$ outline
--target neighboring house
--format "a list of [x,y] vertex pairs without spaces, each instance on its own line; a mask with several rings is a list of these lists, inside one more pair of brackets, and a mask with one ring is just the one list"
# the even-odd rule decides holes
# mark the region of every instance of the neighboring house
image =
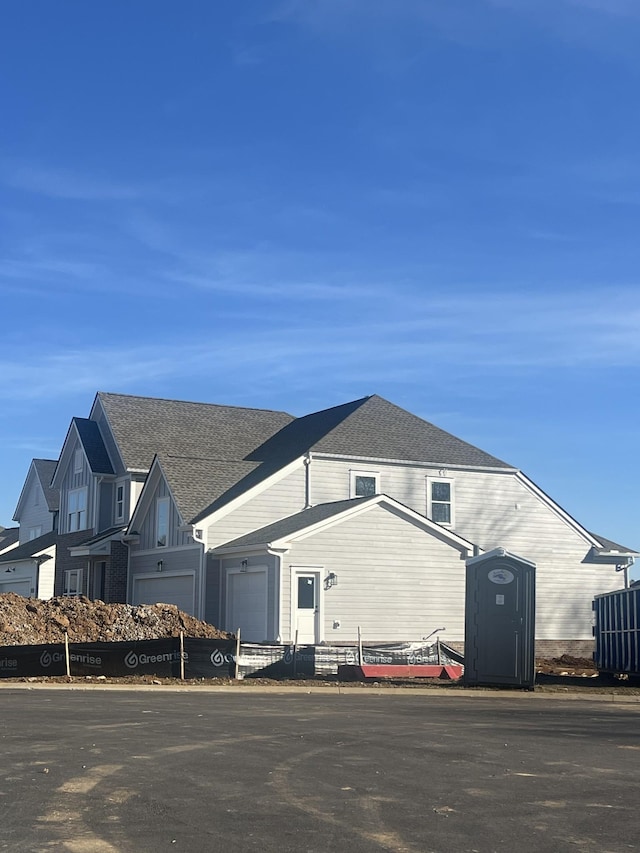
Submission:
[[53,597],[56,554],[56,545],[57,535],[55,531],[51,531],[0,554],[0,593],[13,592],[23,596],[47,599]]
[[34,459],[31,464],[12,520],[19,522],[19,537],[20,545],[57,529],[57,520],[59,505],[59,491],[51,486],[51,481],[56,467],[56,460],[42,459]]
[[13,592],[26,596],[33,596],[46,599],[52,597],[54,589],[58,508],[58,491],[51,487],[51,481],[56,465],[56,460],[34,459],[31,464],[13,517],[19,524],[16,546],[10,550],[0,551],[0,593]]
[[19,534],[20,532],[18,527],[12,528],[5,528],[0,525],[0,554],[4,553],[4,552],[16,547],[19,543]]
[[120,421],[117,442],[124,470],[148,474],[124,538],[129,547],[128,601],[168,601],[227,630],[240,629],[245,640],[287,642],[354,642],[359,629],[368,641],[415,640],[443,626],[449,642],[463,642],[465,558],[500,547],[537,565],[537,643],[540,654],[591,649],[591,601],[596,594],[623,586],[620,570],[630,565],[637,553],[588,532],[519,470],[375,395],[296,419],[277,413],[98,394],[95,404],[118,413]]
[[[203,448],[220,458],[241,458],[292,420],[291,416],[276,412],[101,393],[96,396],[89,418],[72,418],[51,485],[60,491],[60,513],[55,595],[82,594],[109,602],[126,602],[127,598],[127,575],[129,552],[123,534],[141,492],[156,453],[170,451],[188,457],[202,456]],[[180,545],[202,550],[202,544],[192,542],[189,529],[175,534]],[[143,586],[135,589],[139,601],[147,600]],[[176,523],[174,516],[167,516],[166,523],[174,530]]]

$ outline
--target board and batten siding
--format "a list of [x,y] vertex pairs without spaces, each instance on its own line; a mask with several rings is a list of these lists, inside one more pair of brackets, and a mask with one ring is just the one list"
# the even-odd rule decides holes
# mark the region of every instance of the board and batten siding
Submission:
[[592,612],[591,603],[595,595],[623,587],[624,580],[614,567],[585,562],[591,547],[586,538],[511,471],[495,472],[443,469],[421,466],[406,466],[383,463],[330,460],[314,458],[311,464],[311,501],[315,503],[343,499],[349,495],[351,471],[380,472],[379,490],[422,514],[426,514],[428,477],[452,479],[454,486],[454,531],[486,551],[501,547],[536,564],[536,639],[591,639]]
[[84,529],[93,529],[94,521],[96,497],[95,490],[95,479],[83,454],[82,471],[74,472],[74,465],[75,451],[81,447],[80,441],[76,440],[73,444],[69,456],[69,463],[61,482],[60,489],[60,502],[59,525],[60,533],[68,533],[68,495],[70,491],[87,486],[86,525]]
[[330,571],[338,576],[338,584],[322,592],[321,611],[323,625],[323,639],[327,642],[354,642],[360,625],[363,641],[384,641],[419,640],[438,627],[446,627],[448,640],[464,640],[465,561],[457,549],[441,541],[389,509],[377,506],[364,513],[295,543],[283,559],[283,618],[282,633],[285,641],[291,641],[291,568],[321,567],[321,583]]
[[302,463],[300,467],[231,511],[209,526],[207,533],[209,547],[215,547],[261,527],[303,510],[305,503],[305,473]]
[[19,520],[19,543],[22,544],[30,540],[30,530],[41,526],[42,535],[53,530],[53,514],[49,511],[41,484],[36,475],[32,473],[26,496]]
[[169,498],[169,516],[167,546],[157,547],[158,552],[166,550],[166,547],[176,547],[189,546],[193,544],[193,539],[190,533],[179,530],[182,520],[169,491],[165,479],[161,478],[149,501],[148,509],[142,521],[138,526],[138,531],[141,540],[135,549],[142,551],[156,548],[156,541],[157,530],[156,513],[157,499],[162,498]]

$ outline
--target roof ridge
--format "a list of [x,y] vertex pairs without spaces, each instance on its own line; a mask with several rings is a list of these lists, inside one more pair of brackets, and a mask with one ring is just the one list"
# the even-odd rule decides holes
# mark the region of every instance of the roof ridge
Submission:
[[114,398],[123,398],[168,403],[178,403],[186,405],[201,406],[223,409],[235,409],[252,411],[269,412],[277,414],[285,414],[291,416],[289,412],[268,408],[262,408],[232,404],[227,404],[206,402],[169,398],[111,392],[98,391],[96,396],[99,398],[109,397]]

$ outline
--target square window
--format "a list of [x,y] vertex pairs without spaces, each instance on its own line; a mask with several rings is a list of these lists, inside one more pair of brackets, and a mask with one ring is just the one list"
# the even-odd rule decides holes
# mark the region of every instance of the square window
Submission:
[[379,493],[379,475],[377,472],[351,471],[350,486],[350,498],[363,497],[370,497]]

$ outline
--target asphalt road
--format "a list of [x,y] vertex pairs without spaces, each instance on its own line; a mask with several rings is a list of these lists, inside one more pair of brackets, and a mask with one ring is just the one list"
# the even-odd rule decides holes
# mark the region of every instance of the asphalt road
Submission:
[[450,853],[511,851],[624,851],[640,849],[640,705],[517,697],[480,698],[427,696],[409,691],[357,691],[331,695],[308,694],[33,690],[3,689],[0,694],[0,848],[17,853],[59,850],[74,853],[145,853],[151,851],[304,853],[401,851]]

